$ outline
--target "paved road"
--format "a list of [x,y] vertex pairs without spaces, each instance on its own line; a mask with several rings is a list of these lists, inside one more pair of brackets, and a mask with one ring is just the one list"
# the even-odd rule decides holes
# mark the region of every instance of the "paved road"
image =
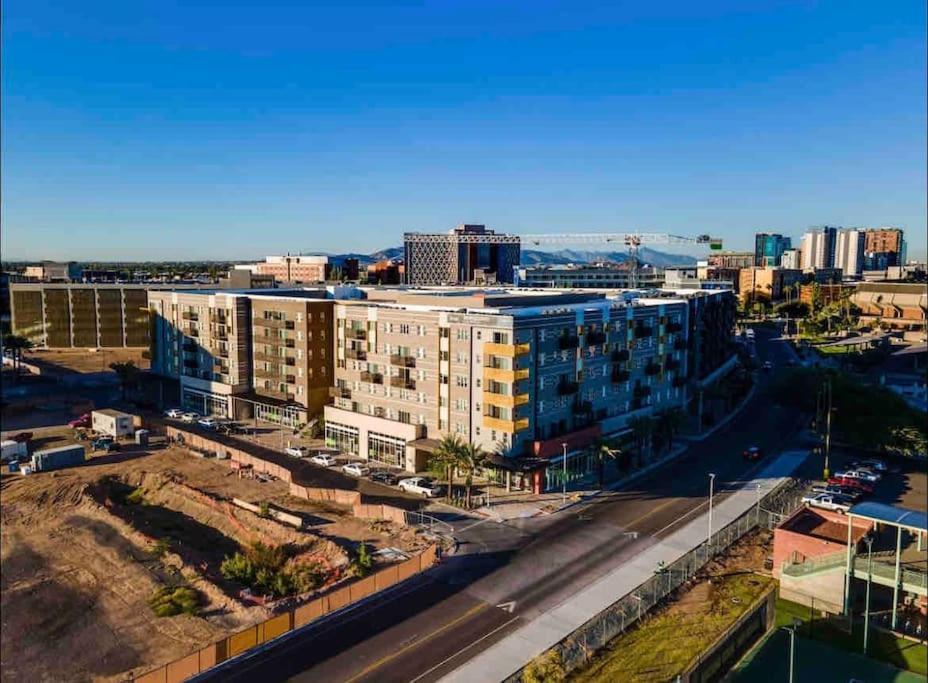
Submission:
[[[622,491],[602,495],[585,504],[548,517],[501,523],[463,518],[455,522],[456,536],[463,541],[459,551],[431,574],[346,617],[317,625],[232,668],[213,671],[197,680],[247,681],[258,677],[262,680],[373,682],[423,682],[436,680],[525,622],[569,598],[577,590],[621,564],[702,511],[707,506],[708,472],[715,472],[718,495],[724,497],[736,482],[748,477],[762,465],[745,463],[739,454],[750,445],[758,445],[768,452],[783,450],[797,438],[798,414],[770,403],[765,392],[770,375],[762,374],[758,390],[740,416],[708,438],[690,448],[686,455]],[[783,367],[792,354],[783,342],[772,340],[770,333],[759,329],[757,343],[759,358]]]

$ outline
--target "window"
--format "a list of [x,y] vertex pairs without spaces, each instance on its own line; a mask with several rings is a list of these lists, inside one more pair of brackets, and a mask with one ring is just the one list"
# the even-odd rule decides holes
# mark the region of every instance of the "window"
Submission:
[[399,330],[400,334],[409,334],[410,332],[411,326],[408,324],[403,323],[399,325]]
[[466,341],[469,339],[468,330],[464,328],[458,328],[456,331],[456,337],[458,341]]
[[455,357],[455,362],[459,364],[466,364],[468,361],[468,353],[458,351]]
[[456,386],[464,388],[468,387],[468,377],[465,375],[455,375],[455,382]]
[[493,332],[493,343],[502,344],[509,344],[509,337],[508,333],[500,332]]

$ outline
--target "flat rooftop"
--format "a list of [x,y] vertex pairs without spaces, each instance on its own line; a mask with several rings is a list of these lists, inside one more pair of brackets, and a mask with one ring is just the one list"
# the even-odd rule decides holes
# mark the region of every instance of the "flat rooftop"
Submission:
[[[835,520],[810,508],[802,508],[779,527],[784,530],[837,543],[847,543],[847,521],[842,522]],[[870,526],[854,525],[852,531],[852,539],[855,543],[865,536]]]

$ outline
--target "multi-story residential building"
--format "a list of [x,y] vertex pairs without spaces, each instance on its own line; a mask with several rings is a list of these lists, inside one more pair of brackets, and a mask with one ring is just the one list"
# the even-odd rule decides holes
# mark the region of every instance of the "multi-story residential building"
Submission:
[[883,270],[892,266],[900,266],[905,264],[905,243],[903,230],[890,227],[865,229],[865,240],[864,249],[866,256],[866,269],[871,270]]
[[801,269],[802,263],[802,255],[800,249],[791,249],[793,248],[784,250],[779,266],[785,269]]
[[145,347],[149,345],[149,322],[147,310],[147,291],[145,286],[92,284],[62,284],[10,282],[11,328],[13,333],[28,338],[36,345],[51,348],[69,348]]
[[856,229],[848,229],[837,232],[834,267],[841,269],[845,277],[852,278],[857,278],[861,276],[865,263],[865,231]]
[[[542,265],[519,267],[517,271],[517,282],[519,286],[526,287],[575,288],[629,288],[631,281],[629,264],[597,263],[595,264]],[[664,280],[663,271],[652,266],[640,265],[636,276],[637,288],[661,287]]]
[[808,231],[802,236],[801,252],[802,262],[801,266],[803,270],[810,270],[818,268],[834,268],[835,250],[838,228],[827,226],[819,228],[815,228]]
[[183,406],[198,412],[237,418],[257,418],[293,426],[305,423],[320,412],[327,399],[332,376],[332,301],[327,299],[325,290],[261,290],[248,292],[151,292],[149,304],[152,316],[152,373],[179,380]]
[[733,268],[737,269],[753,267],[755,263],[755,256],[754,252],[742,252],[726,251],[721,253],[710,254],[708,257],[708,266],[712,267],[727,268]]
[[75,262],[60,262],[44,261],[37,265],[31,265],[26,267],[23,274],[26,278],[33,279],[40,282],[63,283],[76,282],[80,282],[82,278],[82,268]]
[[755,238],[755,245],[753,265],[763,267],[775,267],[780,265],[783,252],[791,247],[791,239],[780,234],[772,233],[756,233]]
[[785,289],[801,283],[804,279],[802,271],[779,268],[764,268],[756,267],[741,269],[740,276],[739,296],[742,301],[750,304],[762,301],[766,302],[777,301],[783,297]]
[[[568,476],[581,475],[590,464],[581,448],[601,434],[621,432],[631,416],[683,405],[686,399],[688,306],[682,299],[615,299],[602,293],[438,289],[430,290],[371,290],[367,300],[335,302],[335,402],[325,409],[326,439],[331,445],[358,456],[418,471],[426,467],[428,456],[442,436],[454,433],[490,452],[503,453],[512,458],[533,457],[547,464],[565,448],[571,452]],[[535,489],[558,485],[558,467],[548,468],[548,477],[535,480]]]
[[445,233],[404,233],[405,261],[405,283],[416,285],[471,285],[479,280],[511,284],[520,261],[520,239],[517,235],[498,234],[482,225],[463,224]]
[[323,255],[288,255],[282,256],[267,256],[264,262],[252,264],[240,264],[235,266],[236,269],[249,270],[259,275],[271,275],[280,283],[303,284],[323,283],[326,279],[326,267],[328,263],[328,257]]

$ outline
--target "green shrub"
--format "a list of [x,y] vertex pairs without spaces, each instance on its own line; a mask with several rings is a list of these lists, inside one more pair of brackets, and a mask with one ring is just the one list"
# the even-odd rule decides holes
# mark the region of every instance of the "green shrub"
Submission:
[[259,506],[259,511],[258,513],[260,517],[265,518],[270,518],[270,505],[266,502],[261,502]]
[[198,592],[191,588],[185,586],[177,587],[164,586],[156,590],[148,602],[157,617],[168,617],[183,614],[196,615],[199,609],[200,599]]
[[523,670],[522,675],[522,679],[524,683],[556,683],[565,680],[565,674],[560,655],[556,650],[549,650],[531,661]]
[[356,554],[351,563],[352,572],[359,577],[363,577],[370,573],[373,563],[373,558],[367,545],[362,542],[359,546]]
[[166,538],[162,538],[157,540],[151,550],[152,557],[160,559],[170,550],[170,539]]
[[126,496],[124,500],[125,503],[131,505],[137,505],[145,503],[144,492],[144,488],[138,487],[128,494]]

